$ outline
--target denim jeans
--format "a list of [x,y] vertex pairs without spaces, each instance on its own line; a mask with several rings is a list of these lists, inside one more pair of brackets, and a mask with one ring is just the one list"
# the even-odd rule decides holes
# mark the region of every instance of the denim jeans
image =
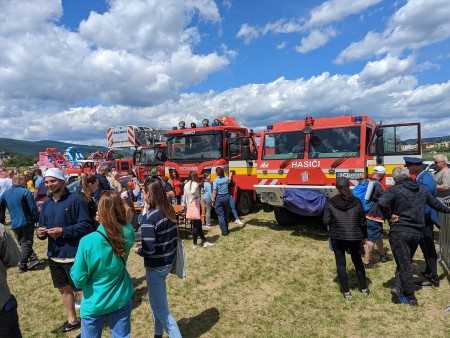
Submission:
[[181,338],[181,334],[175,320],[171,314],[168,306],[166,284],[166,278],[172,267],[171,265],[164,268],[159,268],[159,270],[151,270],[146,267],[146,277],[148,292],[148,298],[152,312],[152,315],[154,323],[154,335],[162,335],[164,331],[168,334],[170,338]]
[[130,320],[132,307],[132,303],[131,299],[125,306],[113,312],[95,317],[81,319],[81,338],[101,338],[104,321],[106,314],[108,318],[108,325],[110,329],[111,335],[112,338],[127,338],[131,336],[131,329]]
[[225,195],[218,195],[216,196],[215,205],[215,209],[218,219],[222,235],[226,235],[228,234],[228,230],[229,216],[230,208],[229,195],[227,194]]
[[24,227],[13,229],[17,240],[21,248],[21,260],[19,266],[20,268],[24,268],[27,266],[28,260],[38,260],[37,256],[32,247],[33,246],[34,232],[34,224],[29,224]]
[[237,213],[234,200],[232,195],[229,195],[230,204],[230,208],[233,215],[235,219],[235,221],[239,219],[238,217],[238,213]]

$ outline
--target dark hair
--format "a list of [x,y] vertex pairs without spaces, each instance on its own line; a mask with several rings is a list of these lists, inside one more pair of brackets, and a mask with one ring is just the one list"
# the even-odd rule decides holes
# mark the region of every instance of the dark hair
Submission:
[[40,169],[36,169],[35,173],[40,176],[41,174],[42,176],[42,170]]
[[338,191],[342,198],[346,200],[350,200],[354,197],[349,187],[349,182],[348,178],[342,177],[340,177],[336,179],[336,187],[338,190]]
[[144,183],[144,190],[146,194],[146,201],[150,208],[158,209],[164,216],[174,222],[176,222],[176,216],[175,212],[173,208],[169,202],[165,191],[161,183],[160,179],[151,178],[147,178]]
[[131,175],[132,177],[136,177],[136,175],[133,170],[128,170],[128,175]]
[[200,186],[202,186],[203,188],[204,185],[205,180],[206,182],[206,178],[207,176],[211,177],[211,173],[206,172],[206,174],[205,172],[202,180],[200,184]]
[[123,237],[123,226],[127,224],[126,211],[123,200],[120,197],[119,193],[114,191],[104,190],[102,193],[98,206],[98,215],[100,223],[102,224],[107,234],[108,239],[112,247],[114,254],[119,257],[124,257],[126,253],[125,246],[125,240]]
[[81,183],[82,189],[86,197],[90,200],[92,197],[93,193],[89,191],[89,184],[94,184],[98,179],[95,175],[89,174],[83,174],[81,178]]
[[216,174],[220,177],[224,177],[225,175],[224,171],[222,167],[217,167],[215,171],[216,171]]
[[195,171],[190,171],[189,176],[188,176],[190,181],[193,181],[198,183],[199,182],[199,178],[197,172]]
[[173,169],[171,172],[172,175],[174,173],[175,174],[175,178],[179,180],[180,180],[180,177],[176,169]]

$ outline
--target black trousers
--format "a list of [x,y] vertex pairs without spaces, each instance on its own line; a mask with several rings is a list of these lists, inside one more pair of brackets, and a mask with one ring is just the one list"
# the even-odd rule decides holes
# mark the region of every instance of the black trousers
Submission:
[[[17,310],[17,303],[13,295],[7,303],[4,308],[0,310],[0,338],[20,338],[22,337],[19,325],[19,320]],[[10,305],[13,304],[13,306]]]
[[18,267],[22,268],[26,267],[29,259],[32,260],[37,260],[38,258],[36,254],[33,249],[34,233],[34,224],[29,224],[24,227],[15,229],[13,229],[17,240],[21,248],[21,260]]
[[202,224],[201,220],[193,220],[193,231],[192,229],[193,243],[195,245],[197,245],[198,237],[199,235],[203,244],[206,240],[202,227]]
[[439,277],[437,273],[437,254],[435,245],[434,240],[434,236],[433,229],[434,225],[430,220],[426,219],[422,239],[419,243],[419,245],[423,253],[425,260],[426,265],[425,274],[428,279],[435,282],[439,282]]
[[361,257],[359,250],[361,241],[348,241],[335,239],[331,239],[333,250],[335,257],[338,278],[344,293],[349,291],[348,277],[346,267],[346,258],[345,254],[347,249],[349,249],[352,261],[354,265],[360,289],[367,289],[367,283],[364,266]]
[[412,258],[422,238],[422,234],[402,232],[391,232],[389,240],[394,258],[397,266],[395,274],[395,280],[394,285],[403,290],[405,296],[410,298],[414,296],[414,286],[412,268]]

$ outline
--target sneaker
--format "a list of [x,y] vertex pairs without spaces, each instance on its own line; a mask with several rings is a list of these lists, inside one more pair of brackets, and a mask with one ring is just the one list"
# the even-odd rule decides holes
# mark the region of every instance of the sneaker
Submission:
[[31,270],[35,268],[36,266],[40,264],[40,260],[36,259],[35,260],[31,260],[28,266],[28,270]]
[[200,247],[199,245],[193,245],[193,249],[196,249]]
[[368,262],[370,263],[362,263],[364,264],[364,268],[367,269],[371,269],[378,268],[378,265],[374,263]]
[[204,229],[208,230],[212,229],[211,225],[207,225],[209,224],[205,225],[204,226],[203,225]]
[[351,300],[352,298],[352,294],[349,292],[344,292],[343,295],[346,300]]
[[359,290],[361,291],[361,295],[364,297],[368,297],[368,296],[370,292],[371,291],[367,288]]
[[241,220],[237,219],[234,223],[238,224],[239,225],[243,225],[244,224]]
[[415,297],[409,298],[404,295],[405,294],[400,294],[400,298],[399,299],[401,303],[407,304],[414,307],[418,307],[419,305],[417,299]]
[[393,256],[387,253],[383,254],[385,255],[380,255],[380,261],[383,263],[387,263],[385,262],[391,261],[393,260]]
[[402,295],[399,287],[394,285],[391,289],[390,291],[392,296],[392,302],[397,304],[401,303],[401,297]]
[[75,309],[78,310],[81,308],[81,302],[79,300],[75,300]]
[[214,244],[209,242],[204,242],[203,245],[204,248],[206,248],[214,246]]
[[64,324],[57,328],[56,328],[50,332],[53,334],[55,334],[61,332],[67,332],[80,328],[80,321],[79,321],[75,324],[71,324],[67,322],[64,323]]

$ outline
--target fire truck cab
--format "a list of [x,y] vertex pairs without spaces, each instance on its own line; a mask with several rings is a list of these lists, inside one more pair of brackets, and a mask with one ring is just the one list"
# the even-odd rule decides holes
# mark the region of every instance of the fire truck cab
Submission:
[[150,127],[140,127],[131,125],[112,127],[107,129],[107,137],[108,147],[112,149],[133,150],[133,160],[110,160],[110,163],[105,163],[108,167],[112,167],[125,173],[129,170],[134,170],[139,181],[143,182],[147,177],[151,176],[151,169],[156,168],[160,176],[164,176],[165,172],[164,164],[166,160],[166,148],[164,131]]
[[309,189],[323,194],[327,197],[331,197],[338,193],[335,186],[337,177],[346,177],[350,179],[351,188],[357,185],[372,172],[373,166],[382,165],[388,170],[383,183],[387,186],[394,184],[391,176],[393,168],[399,165],[403,165],[403,156],[421,156],[421,139],[419,123],[410,123],[390,125],[377,124],[371,117],[363,116],[344,116],[315,119],[308,117],[302,121],[281,122],[270,125],[261,134],[261,138],[257,166],[257,183],[254,187],[263,204],[272,206],[278,223],[282,225],[291,225],[298,222],[300,216],[291,212],[283,207],[283,196],[288,189]]
[[[201,180],[206,172],[211,174],[211,182],[217,177],[215,171],[217,167],[222,167],[227,174],[230,170],[231,162],[236,163],[243,162],[243,166],[236,170],[235,165],[232,180],[230,186],[232,195],[236,202],[237,210],[242,216],[249,213],[256,198],[253,187],[256,182],[256,166],[257,150],[251,132],[239,125],[233,117],[221,116],[210,125],[208,118],[203,120],[201,126],[191,122],[190,128],[186,127],[186,123],[182,121],[172,130],[168,131],[167,148],[166,177],[176,169],[182,181],[187,181],[190,171],[196,171]],[[249,161],[244,160],[243,148],[250,148],[250,143],[254,152],[247,155]]]

